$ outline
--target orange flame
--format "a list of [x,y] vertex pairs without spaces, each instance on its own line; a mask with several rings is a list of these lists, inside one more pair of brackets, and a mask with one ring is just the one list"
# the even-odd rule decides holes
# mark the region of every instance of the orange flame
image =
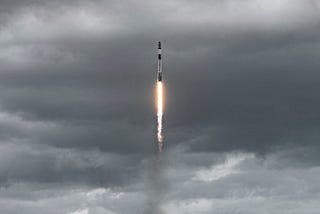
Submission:
[[163,141],[162,130],[162,126],[163,108],[163,85],[161,81],[158,81],[157,84],[157,138],[159,150],[161,153],[163,146]]

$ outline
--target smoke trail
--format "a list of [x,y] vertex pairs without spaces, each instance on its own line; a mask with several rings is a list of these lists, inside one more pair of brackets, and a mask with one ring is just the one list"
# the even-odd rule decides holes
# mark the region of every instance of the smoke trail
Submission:
[[163,109],[163,86],[162,81],[157,81],[157,136],[158,146],[159,152],[162,152],[163,146],[163,142],[162,127]]
[[150,159],[148,164],[149,166],[149,172],[148,172],[146,192],[147,193],[146,204],[144,214],[165,214],[165,212],[162,208],[164,201],[167,189],[168,189],[166,178],[166,172],[165,172],[167,167],[166,154],[164,153],[159,153],[158,156]]
[[158,80],[156,84],[156,100],[157,122],[157,135],[156,133],[157,138],[158,150],[159,152],[157,156],[151,158],[149,162],[150,166],[148,177],[147,184],[147,197],[145,214],[165,214],[161,207],[163,203],[164,198],[167,185],[166,186],[165,176],[166,154],[162,153],[163,147],[163,115],[163,82]]

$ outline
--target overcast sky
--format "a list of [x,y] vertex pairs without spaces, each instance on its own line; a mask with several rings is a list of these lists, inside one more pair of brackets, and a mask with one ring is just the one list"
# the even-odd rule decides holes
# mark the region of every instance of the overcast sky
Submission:
[[[320,133],[320,3],[316,0],[203,0],[199,1],[183,0],[144,1],[140,0],[104,0],[82,1],[0,0],[0,213],[11,214],[52,214],[195,214],[314,214],[320,211]],[[165,87],[164,138],[165,145],[160,164],[153,161],[157,157],[155,103],[155,89],[158,39],[163,43],[163,75]],[[146,211],[156,201],[160,202],[152,210]]]

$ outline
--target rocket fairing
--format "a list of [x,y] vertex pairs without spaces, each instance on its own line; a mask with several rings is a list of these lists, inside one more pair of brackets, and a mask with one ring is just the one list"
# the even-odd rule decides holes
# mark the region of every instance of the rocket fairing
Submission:
[[161,43],[159,40],[158,45],[158,64],[157,77],[157,81],[160,81],[161,83],[162,79],[162,52]]

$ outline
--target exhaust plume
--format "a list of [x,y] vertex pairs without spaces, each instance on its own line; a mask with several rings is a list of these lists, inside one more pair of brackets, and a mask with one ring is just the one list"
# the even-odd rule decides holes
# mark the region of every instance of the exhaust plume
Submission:
[[163,142],[162,127],[163,109],[163,85],[161,81],[157,81],[157,136],[158,146],[159,152],[161,152],[163,148]]

